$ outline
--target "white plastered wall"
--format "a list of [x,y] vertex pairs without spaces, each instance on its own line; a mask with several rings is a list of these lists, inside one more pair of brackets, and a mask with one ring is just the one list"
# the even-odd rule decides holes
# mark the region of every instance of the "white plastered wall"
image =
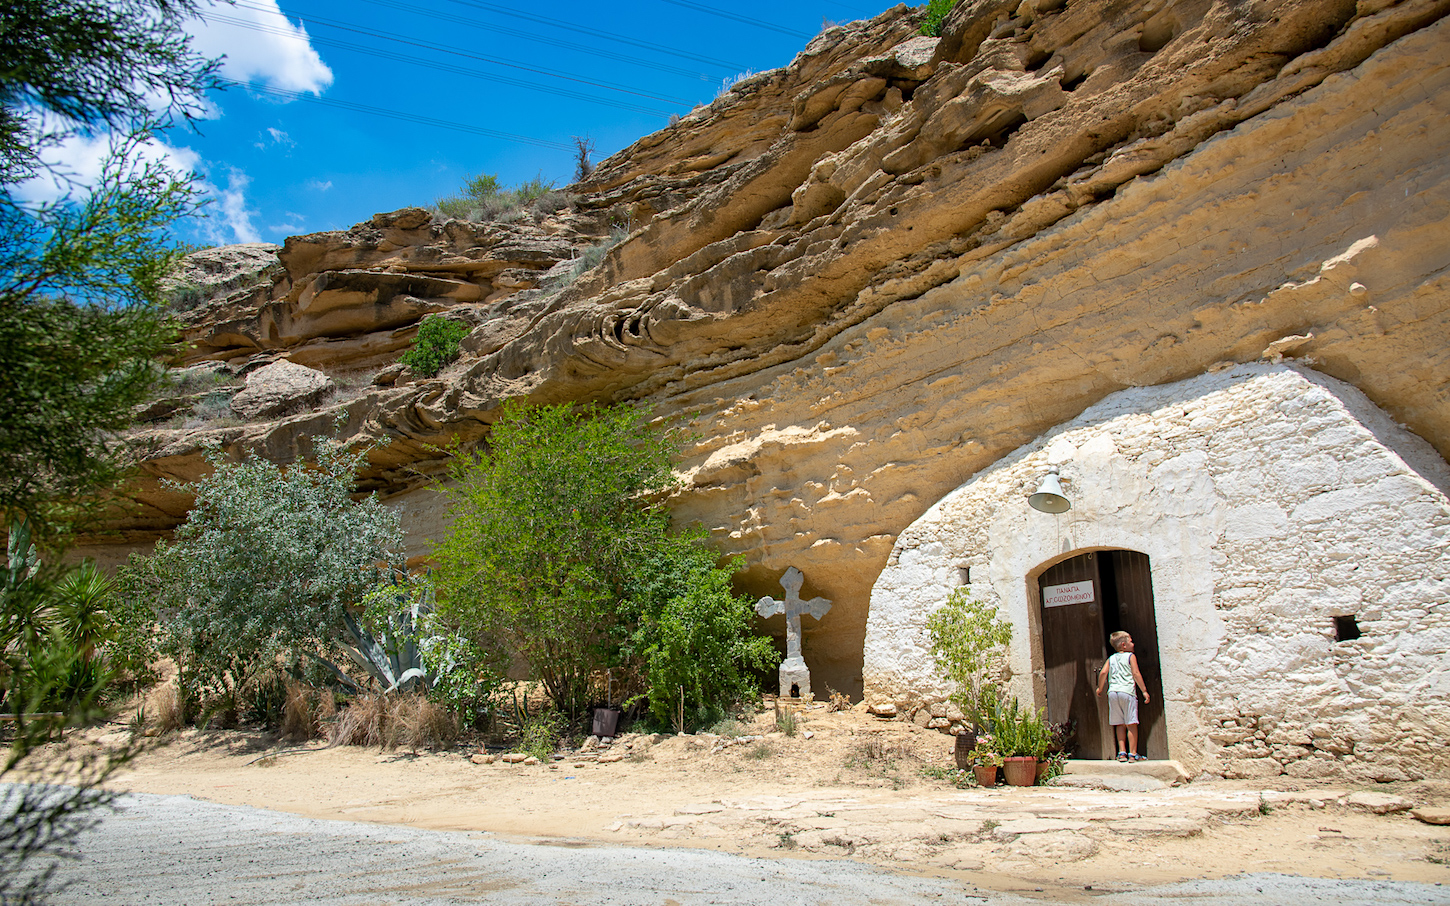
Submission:
[[[1009,656],[1014,694],[1044,704],[1036,577],[1051,563],[1088,550],[1122,548],[1146,553],[1151,562],[1170,754],[1193,769],[1232,776],[1355,774],[1383,779],[1450,773],[1450,757],[1439,743],[1450,729],[1450,468],[1424,441],[1399,427],[1353,387],[1293,365],[1242,366],[1175,384],[1119,392],[965,482],[904,531],[873,590],[864,651],[864,682],[867,701],[892,702],[906,712],[947,695],[927,649],[925,622],[969,569],[973,596],[997,604],[1015,628]],[[1025,500],[1053,464],[1060,468],[1072,509],[1060,517],[1032,511]],[[1336,641],[1333,616],[1355,614],[1365,634],[1357,641]]]

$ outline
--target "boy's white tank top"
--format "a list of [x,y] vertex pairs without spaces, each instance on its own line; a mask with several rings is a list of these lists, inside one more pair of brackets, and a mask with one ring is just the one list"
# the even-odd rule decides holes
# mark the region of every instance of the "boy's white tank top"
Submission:
[[1136,691],[1130,662],[1132,656],[1131,652],[1116,652],[1109,657],[1108,691],[1132,694]]

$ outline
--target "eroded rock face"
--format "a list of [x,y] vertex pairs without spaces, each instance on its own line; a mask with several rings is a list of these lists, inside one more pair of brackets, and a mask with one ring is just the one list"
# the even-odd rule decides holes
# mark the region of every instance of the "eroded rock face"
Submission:
[[[744,592],[767,595],[788,565],[806,573],[805,595],[831,598],[834,610],[804,631],[806,659],[821,685],[858,695],[870,592],[900,532],[948,492],[1005,455],[1121,388],[1179,381],[1223,365],[1293,355],[1354,386],[1445,454],[1450,451],[1450,242],[1448,0],[1121,3],[960,3],[939,40],[916,37],[917,15],[904,7],[817,36],[788,67],[749,78],[712,103],[601,163],[567,212],[505,224],[438,223],[416,208],[379,216],[350,230],[289,239],[255,296],[226,296],[199,309],[187,330],[201,357],[239,364],[261,353],[326,371],[374,371],[395,360],[424,313],[448,309],[474,324],[462,360],[435,379],[375,388],[314,413],[203,432],[160,432],[147,439],[139,509],[118,526],[136,540],[176,524],[188,504],[159,480],[199,474],[202,439],[286,460],[342,412],[348,434],[393,441],[375,451],[363,486],[406,500],[440,465],[433,444],[482,439],[503,400],[649,400],[661,415],[689,418],[702,439],[687,451],[679,519],[704,522],[722,548],[747,555]],[[623,223],[630,232],[596,267],[575,276],[573,261]],[[431,515],[413,520],[419,540],[443,532]]]

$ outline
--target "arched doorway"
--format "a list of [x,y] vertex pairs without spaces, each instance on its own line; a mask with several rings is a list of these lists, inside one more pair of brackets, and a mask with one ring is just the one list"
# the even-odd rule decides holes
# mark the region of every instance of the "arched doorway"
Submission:
[[1140,707],[1139,752],[1151,759],[1168,759],[1158,639],[1149,556],[1131,550],[1100,550],[1080,554],[1050,566],[1037,579],[1048,719],[1053,722],[1071,720],[1076,722],[1076,754],[1077,758],[1104,759],[1115,757],[1115,745],[1104,698],[1096,697],[1098,671],[1112,651],[1107,639],[1114,631],[1127,630],[1133,637],[1141,673],[1153,701]]

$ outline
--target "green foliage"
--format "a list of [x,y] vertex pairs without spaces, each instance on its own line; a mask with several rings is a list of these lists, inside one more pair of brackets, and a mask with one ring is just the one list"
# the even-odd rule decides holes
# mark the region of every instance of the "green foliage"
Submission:
[[435,315],[428,315],[422,321],[413,345],[400,356],[399,361],[417,373],[430,378],[459,357],[461,340],[469,333],[467,326],[455,320]]
[[[0,423],[0,522],[7,526],[8,559],[0,593],[0,700],[17,715],[0,779],[24,761],[29,784],[0,784],[0,903],[39,901],[48,889],[56,858],[73,857],[77,838],[112,795],[97,788],[132,752],[130,745],[89,755],[83,748],[49,755],[37,749],[58,722],[92,717],[110,681],[106,627],[120,622],[98,585],[81,578],[59,593],[38,565],[30,535],[52,536],[85,514],[75,502],[109,485],[120,471],[116,436],[156,379],[155,358],[165,352],[174,333],[159,313],[160,283],[174,256],[164,233],[171,220],[195,208],[191,183],[156,164],[139,164],[137,153],[149,126],[200,112],[217,65],[193,53],[183,23],[197,10],[193,0],[8,0],[0,6]],[[31,176],[70,177],[44,161],[43,152],[66,138],[105,125],[128,137],[115,141],[96,183],[88,192],[36,207],[16,200],[14,187]],[[26,717],[47,709],[63,711],[60,719]]]
[[244,688],[281,657],[334,651],[346,607],[362,598],[373,566],[393,556],[402,544],[398,516],[371,497],[357,503],[351,499],[356,473],[364,457],[327,438],[315,438],[316,465],[298,464],[286,470],[259,458],[232,464],[217,450],[208,456],[214,473],[185,489],[195,494],[195,505],[172,545],[160,543],[152,557],[140,562],[136,585],[149,590],[164,624],[164,649],[180,666],[183,693],[209,709],[234,717]]
[[926,7],[926,17],[920,28],[920,34],[925,36],[936,37],[940,36],[943,22],[956,4],[958,0],[928,0]]
[[729,592],[730,568],[719,568],[700,531],[671,536],[662,496],[676,482],[669,465],[679,443],[676,433],[655,431],[642,410],[625,407],[526,406],[510,403],[493,429],[489,449],[456,458],[452,496],[453,532],[434,552],[440,564],[441,615],[500,665],[521,654],[555,706],[568,717],[582,714],[602,690],[596,684],[605,667],[623,667],[622,675],[645,674],[644,684],[628,691],[648,693],[651,715],[674,723],[683,686],[687,724],[710,724],[751,689],[751,671],[773,665],[775,655],[767,640],[749,637],[752,614],[749,603]]
[[975,785],[975,778],[973,772],[952,767],[946,767],[938,765],[923,765],[920,769],[921,775],[928,778],[946,782],[959,789],[969,788]]
[[1005,756],[997,740],[989,734],[981,734],[968,756],[973,765],[987,767],[1001,767],[1005,762]]
[[680,730],[717,722],[725,711],[748,697],[756,686],[752,671],[772,669],[779,659],[770,639],[749,634],[754,612],[750,600],[732,593],[729,580],[740,567],[738,558],[719,568],[701,529],[660,540],[638,558],[631,575],[631,597],[621,606],[621,616],[635,628],[621,650],[621,661],[637,655],[645,670],[650,713],[656,721],[674,723],[683,687],[685,724]]
[[60,629],[76,648],[85,663],[103,662],[113,680],[127,679],[133,689],[155,678],[153,665],[157,654],[155,639],[155,615],[144,599],[123,594],[119,583],[99,570],[92,561],[87,560],[64,576],[54,585]]
[[546,710],[538,712],[524,720],[520,729],[519,741],[514,750],[532,755],[542,762],[549,762],[559,747],[564,721],[556,712]]
[[796,736],[799,729],[799,719],[795,712],[788,709],[776,713],[776,729],[783,733],[786,737],[792,737]]
[[[104,125],[128,133],[150,118],[159,99],[174,114],[189,117],[203,112],[203,92],[214,85],[217,62],[204,59],[192,50],[183,24],[197,11],[194,0],[109,0],[104,4],[85,0],[8,0],[0,6],[0,145],[0,182],[11,184],[27,178],[43,166],[38,159],[41,150],[86,127]],[[44,118],[42,110],[58,115]]]
[[998,694],[989,674],[1011,637],[1011,625],[998,617],[994,608],[972,599],[966,588],[957,588],[951,593],[946,604],[928,618],[927,627],[933,657],[956,688],[951,699],[965,715],[980,727],[988,726],[986,709],[997,701]]
[[1025,756],[1040,758],[1047,752],[1052,740],[1052,735],[1045,717],[1045,710],[1022,706],[1016,698],[1003,699],[994,697],[985,703],[985,712],[996,750],[1006,757]]
[[536,218],[560,210],[569,205],[568,196],[556,191],[554,183],[539,176],[511,188],[502,185],[495,174],[480,174],[466,179],[463,191],[459,194],[438,199],[433,208],[442,216],[478,222],[517,220],[530,211]]
[[450,512],[455,518],[451,534],[435,550],[441,592],[440,615],[501,662],[515,653],[524,655],[551,700],[568,715],[582,714],[593,696],[593,680],[618,644],[617,602],[624,596],[634,563],[665,537],[669,519],[661,504],[645,499],[646,492],[665,490],[674,482],[669,466],[673,440],[652,430],[641,411],[625,407],[526,406],[511,402],[493,428],[489,448],[455,458]]
[[[491,695],[498,687],[500,678],[486,667],[484,655],[472,643],[444,627],[436,617],[432,584],[429,576],[414,577],[393,570],[388,579],[376,584],[363,596],[361,621],[345,610],[342,650],[387,693],[420,690],[471,725],[489,712]],[[360,686],[324,657],[317,658],[349,692],[359,692]]]
[[[48,886],[56,860],[74,852],[77,836],[92,823],[91,813],[114,797],[97,787],[135,753],[133,742],[105,752],[64,750],[52,754],[42,747],[64,724],[85,722],[100,715],[100,704],[112,678],[101,659],[84,653],[75,641],[84,627],[68,621],[65,604],[36,552],[28,523],[18,519],[9,524],[4,572],[0,572],[0,711],[17,718],[7,724],[8,748],[0,765],[0,903],[38,902]],[[38,777],[64,780],[65,787],[42,783],[6,783],[24,761],[27,780]]]
[[1066,752],[1057,751],[1046,755],[1044,759],[1047,766],[1042,776],[1043,783],[1064,775],[1068,756]]
[[602,263],[610,251],[622,242],[628,235],[626,228],[615,226],[608,236],[586,249],[577,260],[572,275],[575,279],[579,276]]
[[157,165],[130,167],[124,149],[109,158],[98,183],[86,199],[26,208],[0,200],[0,422],[7,426],[0,438],[0,511],[26,514],[47,524],[75,517],[56,508],[114,481],[119,465],[117,432],[130,424],[132,407],[146,400],[162,373],[155,360],[168,351],[175,334],[159,307],[160,283],[173,259],[163,228],[193,207],[194,194],[188,181],[175,179]]

